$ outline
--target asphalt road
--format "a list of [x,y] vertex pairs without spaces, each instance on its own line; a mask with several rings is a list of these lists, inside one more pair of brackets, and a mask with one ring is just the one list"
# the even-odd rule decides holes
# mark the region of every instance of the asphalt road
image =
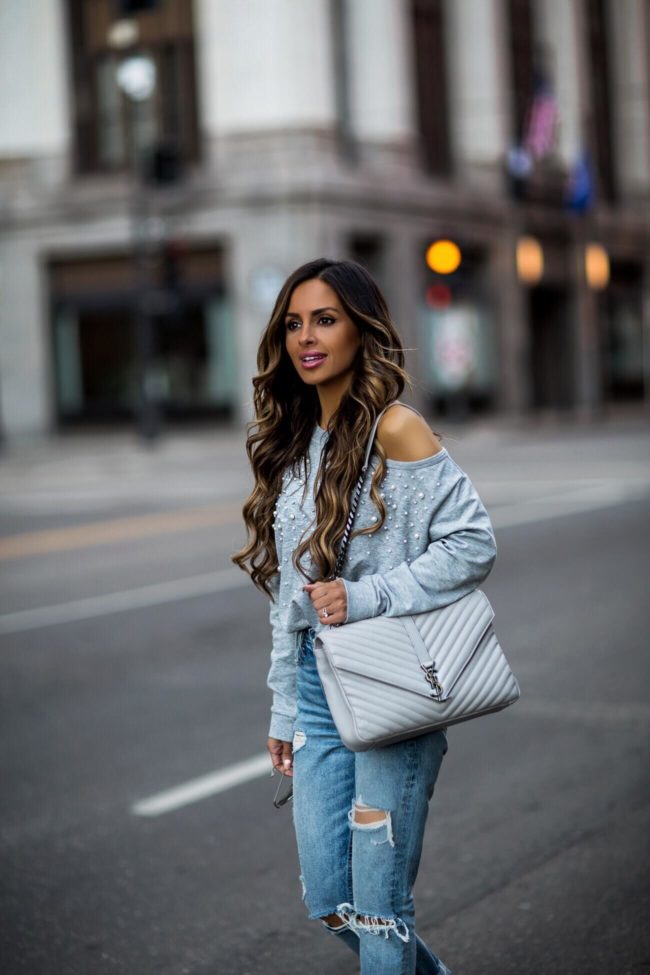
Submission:
[[[30,450],[0,462],[0,972],[4,975],[182,975],[353,974],[355,959],[317,924],[305,920],[289,807],[277,812],[270,804],[276,781],[254,766],[247,781],[229,785],[219,771],[247,773],[242,763],[263,753],[269,702],[265,685],[269,646],[266,602],[229,563],[228,554],[243,540],[236,512],[248,480],[239,440],[206,436],[176,442],[153,456],[118,440]],[[496,566],[484,587],[496,611],[497,632],[523,688],[521,702],[501,714],[450,729],[450,746],[433,799],[416,893],[419,929],[456,974],[650,972],[649,610],[650,438],[642,424],[627,425],[534,432],[484,429],[447,440],[450,453],[468,471],[491,512],[499,546]],[[142,816],[140,802],[165,794],[168,810]],[[166,792],[188,782],[203,790],[203,797]]]

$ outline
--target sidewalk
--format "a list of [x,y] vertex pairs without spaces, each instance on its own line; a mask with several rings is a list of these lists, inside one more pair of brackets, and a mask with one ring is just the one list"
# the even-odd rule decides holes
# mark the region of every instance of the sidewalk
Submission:
[[[61,433],[10,444],[0,455],[0,514],[79,515],[132,507],[135,513],[153,508],[157,510],[241,500],[251,487],[251,474],[245,450],[245,428],[216,427],[212,429],[168,430],[153,445],[140,442],[132,430],[101,430]],[[617,467],[617,474],[650,472],[650,415],[638,407],[613,409],[599,419],[578,420],[574,416],[488,417],[459,422],[437,417],[430,418],[431,427],[440,433],[453,458],[482,480],[510,482],[525,467],[544,478],[554,467],[568,477],[587,464],[597,474],[602,466]]]
[[[196,462],[210,464],[216,455],[244,453],[245,427],[216,426],[212,428],[184,429],[171,427],[162,433],[159,440],[150,444],[140,440],[133,428],[90,428],[22,438],[0,445],[0,481],[4,471],[11,467],[22,468],[45,462],[63,464],[82,457],[89,464],[95,459],[103,466],[108,458],[120,458],[142,467],[164,467],[168,463]],[[610,432],[642,432],[650,429],[650,407],[635,403],[610,406],[598,417],[582,417],[567,411],[541,411],[525,416],[495,415],[460,421],[438,416],[429,417],[430,426],[443,434],[469,445],[487,440],[522,441],[533,437],[545,440]]]

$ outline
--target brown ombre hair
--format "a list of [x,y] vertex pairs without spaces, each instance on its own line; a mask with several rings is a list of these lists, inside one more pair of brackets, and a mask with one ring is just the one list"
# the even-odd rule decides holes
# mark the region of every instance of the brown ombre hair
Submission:
[[[280,290],[271,317],[262,335],[257,356],[258,374],[253,378],[255,419],[248,424],[246,449],[254,476],[254,487],[242,510],[248,535],[247,544],[231,559],[250,575],[256,587],[272,596],[269,580],[279,569],[273,530],[274,507],[282,486],[282,476],[287,467],[297,474],[303,464],[305,481],[308,473],[308,448],[321,412],[317,389],[302,382],[287,352],[285,319],[294,288],[307,280],[320,279],[335,291],[345,312],[359,330],[361,342],[354,361],[351,382],[329,424],[329,438],[325,444],[315,485],[316,527],[308,538],[302,537],[293,555],[293,564],[309,582],[328,579],[334,571],[337,550],[348,517],[351,494],[360,472],[365,448],[375,418],[386,405],[397,398],[411,380],[404,368],[404,352],[401,339],[392,321],[384,297],[366,269],[355,261],[320,259],[302,265],[290,275]],[[380,516],[371,527],[356,530],[352,536],[377,532],[386,520],[386,509],[378,488],[385,473],[385,453],[377,439],[374,448],[380,460],[372,476],[370,496]],[[316,578],[311,578],[300,562],[307,552],[316,570]]]

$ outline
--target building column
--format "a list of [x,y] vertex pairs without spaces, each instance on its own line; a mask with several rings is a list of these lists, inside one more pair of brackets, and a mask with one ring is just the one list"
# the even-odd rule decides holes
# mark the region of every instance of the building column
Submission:
[[3,435],[12,438],[40,435],[50,432],[52,423],[51,372],[51,353],[44,287],[37,254],[32,246],[21,244],[15,238],[7,241],[0,249],[0,385],[0,421]]
[[[68,177],[71,128],[68,100],[65,33],[65,12],[63,0],[5,0],[0,6],[0,89],[7,93],[0,101],[0,157],[8,163],[3,179],[3,192],[27,199],[36,214],[45,192],[54,195]],[[48,433],[52,424],[49,321],[37,249],[41,228],[37,216],[34,231],[23,236],[9,226],[3,227],[0,254],[0,432],[7,439]],[[16,185],[15,192],[10,182],[15,172]]]
[[585,266],[585,253],[586,235],[582,228],[577,227],[572,245],[574,271],[573,278],[573,290],[575,313],[571,317],[573,324],[574,385],[575,393],[575,414],[578,419],[597,419],[603,410],[603,394],[601,376],[599,318],[597,296],[587,281]]
[[607,11],[611,42],[611,75],[613,130],[618,187],[623,198],[648,200],[650,195],[650,13],[647,9],[647,0],[608,0]]
[[[335,143],[337,122],[332,41],[332,20],[329,0],[272,0],[246,0],[245,4],[232,1],[195,0],[199,91],[204,139],[209,155],[218,164],[221,179],[235,178],[252,170],[263,173],[290,164],[298,138],[303,168],[312,153],[315,159],[323,145],[323,134]],[[260,153],[260,146],[273,151]]]
[[69,171],[69,156],[72,134],[69,102],[64,0],[53,0],[43,3],[38,0],[5,0],[0,5],[0,89],[7,94],[0,100],[0,157],[18,162],[29,161],[31,165],[30,177],[42,184],[55,187],[66,179]]
[[344,0],[345,34],[347,40],[346,63],[349,85],[348,95],[350,133],[361,145],[361,150],[370,164],[377,163],[377,152],[384,148],[400,154],[409,164],[413,163],[417,138],[415,108],[414,50],[409,5],[391,0]]
[[518,228],[514,225],[507,228],[490,250],[491,278],[497,324],[497,352],[498,374],[496,408],[498,413],[513,416],[524,416],[532,407],[531,384],[529,314],[526,298],[527,294],[517,276],[515,256],[518,233]]
[[507,73],[509,60],[506,44],[506,19],[501,0],[456,0],[445,7],[449,51],[451,136],[455,167],[462,177],[501,189],[503,157],[511,141],[511,111]]
[[418,409],[425,411],[428,407],[424,390],[429,378],[428,363],[419,346],[420,338],[418,325],[421,313],[422,291],[422,264],[424,257],[422,246],[422,234],[397,225],[386,239],[385,263],[388,270],[385,289],[386,297],[392,317],[405,349],[405,366],[414,381],[413,393],[406,389],[404,396]]

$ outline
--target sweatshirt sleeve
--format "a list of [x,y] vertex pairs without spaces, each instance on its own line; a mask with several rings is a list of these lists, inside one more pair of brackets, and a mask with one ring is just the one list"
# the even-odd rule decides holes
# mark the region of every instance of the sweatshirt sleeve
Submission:
[[278,572],[270,581],[273,594],[271,601],[269,615],[272,633],[271,664],[266,684],[273,691],[269,736],[284,741],[291,741],[293,737],[293,728],[296,711],[296,634],[284,629],[280,623],[279,608],[279,586],[280,576]]
[[394,616],[429,611],[454,602],[480,586],[489,574],[496,559],[497,550],[495,536],[489,516],[468,475],[451,459],[450,474],[445,478],[440,500],[432,512],[428,530],[429,544],[424,552],[409,562],[405,561],[390,570],[362,576],[358,581],[343,580],[347,593],[348,605],[346,623],[381,615]]

